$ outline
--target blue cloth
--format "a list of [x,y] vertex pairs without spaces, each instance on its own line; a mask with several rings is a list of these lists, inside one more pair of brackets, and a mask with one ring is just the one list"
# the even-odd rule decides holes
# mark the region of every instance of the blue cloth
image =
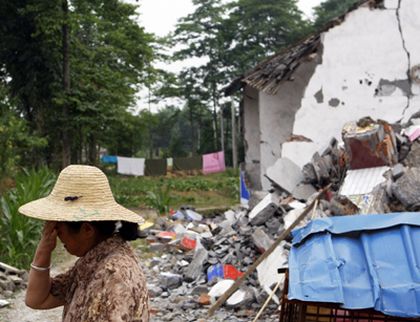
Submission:
[[101,157],[101,161],[102,163],[113,164],[117,164],[117,156],[109,155],[105,155]]
[[288,298],[306,301],[339,303],[345,309],[365,309],[372,308],[385,314],[402,317],[420,317],[420,213],[395,213],[393,214],[333,217],[315,220],[304,227],[293,231],[293,244],[289,257],[289,283]]
[[250,198],[250,194],[246,186],[245,181],[245,175],[244,171],[240,171],[240,200],[242,204],[248,203],[248,202]]

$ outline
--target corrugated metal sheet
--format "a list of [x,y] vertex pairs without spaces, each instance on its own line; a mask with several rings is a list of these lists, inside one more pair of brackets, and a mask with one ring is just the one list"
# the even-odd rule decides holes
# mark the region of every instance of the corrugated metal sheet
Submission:
[[420,213],[395,213],[393,214],[350,216],[325,218],[313,221],[306,226],[293,232],[293,246],[290,253],[289,260],[290,281],[288,295],[289,299],[295,299],[305,301],[340,303],[343,308],[350,309],[359,309],[372,308],[385,314],[402,317],[420,317]]

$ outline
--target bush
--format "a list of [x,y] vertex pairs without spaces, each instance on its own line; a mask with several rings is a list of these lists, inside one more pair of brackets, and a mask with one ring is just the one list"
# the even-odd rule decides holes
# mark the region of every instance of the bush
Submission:
[[42,221],[29,218],[18,213],[18,208],[25,203],[48,195],[52,188],[55,181],[55,176],[48,168],[44,168],[37,170],[24,170],[16,179],[16,187],[6,192],[0,199],[0,260],[14,266],[21,268],[27,268],[31,261],[39,239],[41,230],[43,225]]

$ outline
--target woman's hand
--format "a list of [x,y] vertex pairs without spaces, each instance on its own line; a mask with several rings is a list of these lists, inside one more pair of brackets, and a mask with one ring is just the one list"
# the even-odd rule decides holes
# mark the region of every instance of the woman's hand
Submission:
[[31,267],[29,274],[26,296],[25,301],[26,305],[35,309],[44,309],[53,308],[64,304],[64,301],[57,298],[50,294],[51,287],[50,270],[49,270],[51,259],[51,255],[56,246],[57,240],[57,230],[56,228],[57,222],[50,221],[45,223],[40,242],[39,242]]
[[56,226],[57,222],[53,221],[47,221],[44,226],[42,234],[41,239],[37,247],[33,262],[34,265],[42,267],[46,267],[50,266],[51,256],[52,251],[55,249],[57,242],[57,231]]
[[57,222],[53,221],[47,221],[44,226],[41,239],[38,246],[38,250],[40,250],[51,253],[55,248],[57,243],[57,230],[56,228]]

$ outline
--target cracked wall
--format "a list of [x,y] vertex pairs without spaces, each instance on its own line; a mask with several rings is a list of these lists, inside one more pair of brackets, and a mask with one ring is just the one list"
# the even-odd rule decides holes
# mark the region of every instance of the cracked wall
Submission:
[[244,130],[245,152],[245,168],[249,182],[253,189],[261,190],[260,173],[260,122],[258,103],[258,91],[250,86],[246,86],[244,90]]
[[[294,121],[293,134],[302,135],[311,139],[314,143],[302,142],[288,142],[282,145],[282,156],[289,157],[301,166],[310,160],[314,151],[321,150],[327,145],[331,137],[341,138],[341,129],[345,122],[355,120],[368,115],[376,119],[383,119],[389,122],[407,121],[411,115],[420,110],[420,84],[411,81],[409,77],[412,67],[420,64],[420,44],[419,40],[420,24],[420,0],[385,0],[385,9],[371,9],[366,6],[349,13],[344,22],[322,35],[323,48],[322,63],[317,66],[306,88]],[[280,88],[279,93],[285,93],[285,89]]]
[[296,112],[300,106],[300,100],[308,83],[310,78],[313,74],[318,61],[317,55],[313,55],[304,60],[294,73],[292,79],[283,82],[282,86],[277,95],[269,95],[259,91],[258,101],[259,109],[259,121],[260,135],[259,139],[260,153],[260,181],[263,189],[268,191],[271,185],[265,175],[267,168],[274,164],[277,159],[281,156],[282,144],[288,140],[291,136]]

